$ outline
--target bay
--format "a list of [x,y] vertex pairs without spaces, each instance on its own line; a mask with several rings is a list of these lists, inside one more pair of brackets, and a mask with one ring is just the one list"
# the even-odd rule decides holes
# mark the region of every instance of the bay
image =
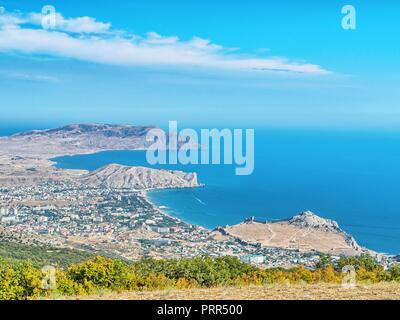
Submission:
[[205,186],[199,188],[171,190],[160,190],[149,192],[149,199],[168,213],[190,223],[212,228],[221,225],[230,225],[238,223],[251,216],[271,220],[287,218],[305,210],[310,210],[323,217],[336,220],[344,230],[353,235],[360,244],[377,251],[393,254],[400,253],[400,187],[400,132],[340,132],[304,130],[256,130],[255,159],[255,172],[249,176],[235,176],[235,165],[148,165],[144,151],[110,151],[93,154],[62,157],[55,159],[58,168],[94,170],[112,163],[135,166],[142,166],[191,172],[197,172],[199,179]]

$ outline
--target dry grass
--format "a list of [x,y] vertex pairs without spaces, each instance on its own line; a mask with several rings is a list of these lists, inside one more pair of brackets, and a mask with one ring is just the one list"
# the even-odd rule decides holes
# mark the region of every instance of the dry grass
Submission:
[[251,242],[261,243],[264,247],[275,247],[287,249],[299,249],[303,251],[316,251],[336,255],[357,255],[358,253],[353,247],[348,244],[344,234],[337,232],[327,232],[322,230],[307,228],[303,228],[283,222],[257,223],[259,222],[248,222],[228,227],[225,230],[232,236]]
[[105,293],[94,296],[71,298],[81,300],[361,300],[389,300],[400,300],[400,283],[378,283],[380,284],[363,285],[359,285],[355,288],[344,288],[339,285],[330,284],[300,285],[290,285],[280,284],[263,286],[235,287],[204,289],[176,290],[169,290],[149,292]]

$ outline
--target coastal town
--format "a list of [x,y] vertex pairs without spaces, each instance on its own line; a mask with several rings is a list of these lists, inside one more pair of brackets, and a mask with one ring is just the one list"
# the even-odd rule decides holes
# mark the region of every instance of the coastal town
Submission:
[[44,245],[70,247],[134,260],[143,257],[173,258],[184,257],[192,257],[203,254],[214,256],[232,255],[238,257],[244,261],[269,267],[303,264],[311,267],[319,261],[319,255],[276,248],[266,248],[231,237],[221,236],[219,232],[188,224],[165,214],[148,201],[143,191],[132,191],[101,188],[89,188],[72,182],[51,181],[33,186],[17,186],[0,189],[0,204],[1,225],[7,228],[8,234],[23,235],[26,243]]

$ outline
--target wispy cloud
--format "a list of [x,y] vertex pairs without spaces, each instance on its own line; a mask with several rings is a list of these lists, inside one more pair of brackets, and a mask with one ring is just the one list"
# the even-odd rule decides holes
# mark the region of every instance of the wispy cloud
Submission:
[[166,37],[154,32],[150,32],[144,37],[113,30],[110,23],[99,22],[90,17],[64,18],[61,14],[57,14],[57,24],[55,30],[47,30],[40,28],[41,22],[41,14],[31,13],[25,15],[8,13],[0,16],[0,52],[15,52],[32,55],[45,54],[58,57],[69,58],[91,62],[106,64],[126,66],[167,66],[201,68],[208,68],[216,70],[226,70],[260,72],[285,72],[306,74],[323,75],[330,73],[318,65],[314,64],[293,61],[287,58],[251,56],[243,56],[237,49],[233,50],[213,43],[208,40],[197,37],[184,41],[175,36],[171,37]]
[[51,75],[35,73],[25,72],[6,72],[2,71],[4,72],[0,72],[0,76],[9,79],[25,81],[42,82],[50,82],[54,83],[60,81],[60,79],[56,77]]

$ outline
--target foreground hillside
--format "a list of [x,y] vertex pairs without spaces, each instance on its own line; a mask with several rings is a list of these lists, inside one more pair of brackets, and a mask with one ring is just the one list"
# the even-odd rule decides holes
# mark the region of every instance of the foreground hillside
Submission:
[[[348,283],[347,273],[343,273],[343,266],[354,266],[353,281],[360,285],[380,283],[386,290],[371,289],[372,295],[385,294],[381,297],[397,298],[400,279],[400,265],[395,265],[389,270],[385,270],[370,256],[365,255],[360,257],[342,258],[333,264],[329,257],[322,257],[317,269],[311,270],[301,266],[286,270],[281,268],[269,269],[260,269],[240,261],[233,257],[224,257],[214,258],[207,256],[201,256],[193,259],[163,260],[146,259],[132,263],[101,257],[96,257],[88,261],[72,264],[67,268],[41,269],[34,267],[31,263],[0,260],[0,300],[10,300],[69,297],[83,299],[93,297],[97,299],[137,299],[141,297],[145,299],[181,299],[181,296],[190,299],[202,299],[203,297],[219,299],[269,299],[286,297],[290,298],[289,291],[293,298],[297,295],[301,298],[324,298],[323,294],[328,294],[330,298],[344,294],[346,298],[357,297],[357,293],[350,297],[343,291],[342,283]],[[107,296],[100,296],[103,292],[114,293]],[[120,295],[121,292],[137,292],[128,294]],[[388,282],[398,283],[391,287]],[[259,286],[255,290],[250,286]]]
[[0,234],[0,266],[6,262],[15,263],[23,261],[30,261],[34,267],[41,268],[47,265],[51,265],[56,267],[65,268],[75,263],[82,262],[94,257],[91,253],[85,251],[62,248],[57,249],[52,247],[44,247],[28,245],[7,241],[1,238],[1,231]]
[[148,292],[108,293],[97,295],[82,297],[74,297],[69,299],[102,300],[377,300],[400,300],[400,284],[392,282],[385,282],[376,284],[364,285],[360,285],[354,288],[344,288],[340,285],[322,283],[318,284],[287,285],[283,284],[276,284],[261,286],[233,287],[227,287],[203,289],[171,290]]

